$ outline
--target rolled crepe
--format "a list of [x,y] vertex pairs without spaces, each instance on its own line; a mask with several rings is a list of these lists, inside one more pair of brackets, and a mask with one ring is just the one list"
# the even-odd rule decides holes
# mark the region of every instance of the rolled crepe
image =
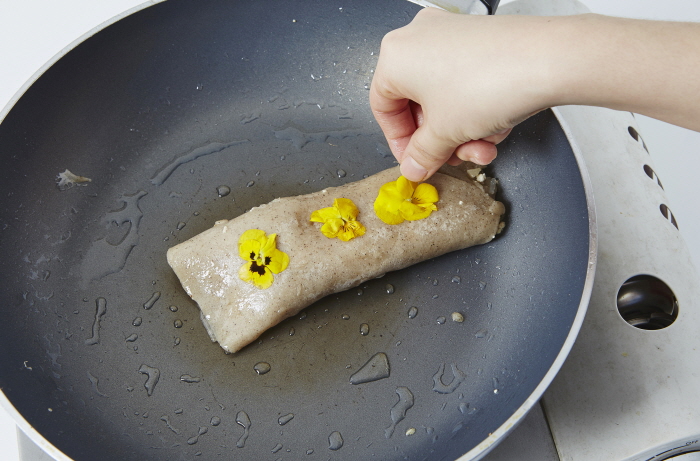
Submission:
[[[259,337],[264,331],[295,314],[324,296],[346,290],[376,277],[449,252],[488,242],[500,231],[504,206],[489,195],[483,185],[466,177],[461,179],[438,172],[427,181],[436,187],[439,194],[438,209],[425,219],[393,225],[384,224],[374,213],[373,205],[381,185],[399,178],[400,173],[397,166],[359,181],[302,196],[275,199],[232,220],[222,220],[215,223],[214,227],[168,250],[167,259],[189,296],[196,301],[201,311],[201,317],[213,341],[217,341],[227,353],[236,352]],[[261,289],[239,278],[239,268],[246,262],[239,256],[238,243],[240,236],[249,229],[260,229],[269,234],[277,234],[277,248],[288,254],[290,261],[286,270],[274,275],[274,281],[268,289]],[[319,231],[321,224],[309,221],[312,211],[332,206],[334,198],[351,199],[361,211],[357,218],[366,228],[366,233],[349,241],[328,238]]]

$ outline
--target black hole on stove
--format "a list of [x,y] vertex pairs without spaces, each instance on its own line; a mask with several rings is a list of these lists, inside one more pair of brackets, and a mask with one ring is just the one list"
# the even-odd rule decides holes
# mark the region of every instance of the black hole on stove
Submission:
[[631,137],[635,140],[639,142],[641,142],[642,146],[647,152],[648,153],[649,152],[647,147],[644,141],[641,136],[635,128],[631,126],[628,126],[628,131]]
[[667,205],[663,204],[661,204],[659,208],[660,208],[661,213],[666,219],[670,221],[673,226],[677,229],[679,229],[679,227],[674,215],[668,207]]
[[652,179],[656,181],[659,186],[663,189],[663,186],[658,176],[654,170],[648,165],[644,164],[643,168],[647,176]]
[[639,134],[636,130],[636,129],[631,126],[629,126],[628,129],[629,134],[637,141],[639,140]]
[[675,321],[678,315],[678,302],[673,292],[668,285],[655,276],[643,274],[632,277],[623,283],[618,292],[617,299],[617,307],[620,314],[625,321],[636,328],[647,330],[659,330],[667,327]]

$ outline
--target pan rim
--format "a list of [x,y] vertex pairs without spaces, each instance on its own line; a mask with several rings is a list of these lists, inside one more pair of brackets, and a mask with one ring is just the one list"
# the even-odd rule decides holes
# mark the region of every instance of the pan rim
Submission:
[[460,457],[457,461],[469,461],[482,459],[486,455],[516,428],[529,412],[539,401],[560,370],[569,354],[581,329],[588,307],[592,293],[597,263],[597,223],[596,210],[591,180],[582,151],[577,142],[569,125],[564,116],[558,108],[554,107],[550,109],[554,114],[566,137],[571,147],[580,172],[587,204],[589,231],[589,247],[588,264],[581,298],[577,312],[566,340],[546,374],[524,403],[495,431],[490,434],[485,440],[468,452]]

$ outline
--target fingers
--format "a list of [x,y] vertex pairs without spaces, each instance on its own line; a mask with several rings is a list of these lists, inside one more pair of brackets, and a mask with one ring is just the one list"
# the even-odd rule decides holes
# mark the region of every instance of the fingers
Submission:
[[470,141],[457,147],[453,156],[464,161],[469,161],[481,165],[487,165],[493,161],[497,155],[496,145],[503,141],[511,132],[513,128],[509,128],[493,135],[488,136],[479,140]]
[[497,154],[497,150],[494,143],[483,140],[473,140],[458,146],[454,155],[461,160],[466,161],[470,161],[479,165],[487,165],[495,159]]
[[456,146],[452,143],[441,139],[433,133],[428,124],[424,124],[415,130],[403,154],[403,159],[399,161],[401,162],[401,174],[411,181],[420,182],[431,176],[445,163],[451,158]]
[[375,74],[370,90],[370,106],[374,116],[378,124],[385,136],[392,152],[399,162],[403,160],[403,155],[412,135],[416,129],[416,119],[412,107],[411,100],[394,94],[385,88],[382,83],[380,78]]
[[[463,161],[469,161],[479,165],[488,165],[496,158],[497,154],[496,144],[502,142],[513,129],[508,129],[498,133],[479,140],[475,140],[469,141],[460,145],[444,160],[441,154],[421,152],[422,148],[415,149],[412,145],[407,149],[409,153],[405,155],[406,159],[405,164],[401,163],[401,168],[402,174],[410,180],[415,181],[421,181],[426,179],[432,175],[444,163],[454,166],[458,165]],[[445,151],[449,150],[449,144],[445,144]],[[420,179],[413,179],[417,177],[422,176]]]

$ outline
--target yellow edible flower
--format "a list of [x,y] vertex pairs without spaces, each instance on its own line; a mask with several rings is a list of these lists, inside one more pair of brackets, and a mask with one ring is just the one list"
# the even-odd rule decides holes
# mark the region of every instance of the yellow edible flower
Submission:
[[335,199],[332,207],[325,208],[315,211],[311,214],[310,221],[324,223],[320,230],[327,238],[334,238],[336,237],[342,241],[348,241],[358,236],[362,236],[366,230],[364,226],[356,219],[359,212],[358,208],[351,200],[344,198]]
[[256,229],[251,229],[243,233],[239,239],[238,246],[240,257],[247,261],[249,261],[239,268],[239,277],[244,281],[252,284],[262,289],[266,289],[270,287],[274,280],[273,273],[277,274],[286,269],[289,263],[289,256],[276,248],[276,238],[277,234],[270,234],[268,237],[264,231]]
[[437,209],[436,203],[439,199],[438,193],[435,187],[427,183],[416,183],[408,180],[403,175],[395,181],[387,183],[382,186],[374,203],[374,209],[377,216],[384,222],[392,225],[399,224],[406,220],[410,221],[424,219]]

